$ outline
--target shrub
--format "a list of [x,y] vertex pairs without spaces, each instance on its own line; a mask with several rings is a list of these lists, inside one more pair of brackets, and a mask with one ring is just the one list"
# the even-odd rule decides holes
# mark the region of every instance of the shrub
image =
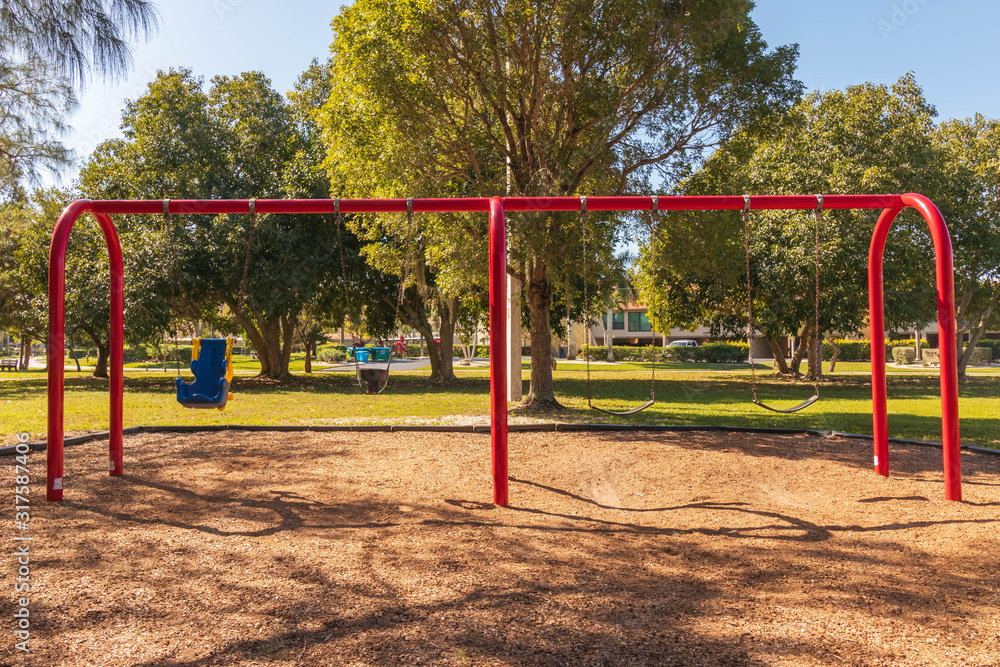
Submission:
[[[737,342],[711,342],[699,347],[687,348],[695,352],[695,360],[713,363],[745,363],[749,356],[749,347],[747,343]],[[684,348],[666,348],[670,349],[686,349]]]
[[916,358],[916,352],[915,347],[892,347],[892,356],[896,365],[901,366],[915,363]]
[[[870,340],[856,340],[836,339],[835,341],[840,350],[839,361],[854,362],[863,362],[871,360],[871,353]],[[885,351],[886,357],[892,356],[892,349],[896,347],[904,347],[915,348],[915,340],[887,340],[885,342]],[[823,350],[823,358],[828,361],[832,359],[833,346],[824,339]],[[921,348],[925,350],[928,346],[927,340],[921,340]]]
[[970,360],[969,365],[977,366],[990,364],[992,360],[992,348],[988,347],[981,347],[977,345],[974,349]]
[[125,363],[138,362],[153,360],[155,356],[146,345],[140,344],[130,346],[124,346],[124,359]]
[[976,343],[976,348],[982,347],[991,349],[991,358],[996,359],[1000,358],[1000,340],[992,339],[981,339]]
[[345,361],[347,358],[346,348],[338,344],[326,344],[318,347],[316,351],[317,360],[322,362],[331,363]]
[[[749,349],[747,343],[713,342],[702,346],[694,347],[614,346],[614,357],[616,361],[696,362],[723,363],[744,363],[748,357]],[[603,346],[582,345],[580,354],[592,356],[595,360],[605,360],[607,355],[607,348]]]

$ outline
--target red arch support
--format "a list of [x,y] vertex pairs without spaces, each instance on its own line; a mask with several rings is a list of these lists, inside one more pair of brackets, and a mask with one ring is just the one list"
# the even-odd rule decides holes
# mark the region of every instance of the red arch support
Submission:
[[[63,500],[63,440],[65,337],[65,263],[69,236],[75,222],[82,214],[93,210],[93,202],[81,199],[66,207],[55,225],[51,241],[48,291],[49,311],[49,329],[46,349],[48,386],[47,443],[47,501]],[[109,473],[113,476],[121,475],[123,470],[123,350],[124,300],[123,296],[124,276],[121,248],[115,226],[107,214],[94,213],[106,241],[110,267],[110,313],[109,336],[110,353],[109,366],[110,383],[109,456]]]
[[929,227],[935,252],[936,289],[938,312],[943,460],[946,499],[960,501],[962,497],[959,420],[953,255],[949,232],[942,215],[933,202],[919,194],[901,195],[900,205],[885,209],[876,224],[870,247],[869,262],[870,332],[871,338],[874,456],[875,471],[882,476],[889,476],[886,375],[885,377],[883,259],[886,240],[892,224],[900,212],[907,207],[913,207],[923,216]]

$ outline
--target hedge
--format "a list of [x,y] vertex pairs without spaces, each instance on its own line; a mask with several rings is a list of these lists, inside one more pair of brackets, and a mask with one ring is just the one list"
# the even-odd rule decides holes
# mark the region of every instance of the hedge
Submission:
[[318,361],[329,363],[344,361],[347,359],[346,347],[339,344],[327,344],[317,347],[316,352],[316,356]]
[[[840,350],[838,361],[851,362],[863,362],[871,360],[871,353],[870,340],[856,340],[836,339],[835,341]],[[896,347],[906,347],[915,348],[915,340],[887,340],[885,342],[885,354],[887,358],[891,358],[893,354],[892,350]],[[833,346],[824,339],[823,348],[823,358],[827,361],[832,360],[833,354]],[[921,340],[921,347],[925,349],[929,347],[927,341]]]
[[1000,359],[1000,340],[994,339],[980,339],[975,346],[978,348],[982,347],[992,349],[991,359]]
[[[614,346],[614,359],[618,361],[696,362],[719,363],[745,363],[749,355],[749,346],[744,342],[712,342],[701,346],[692,347]],[[603,346],[582,345],[580,354],[592,356],[595,360],[604,360],[607,356],[607,348]]]

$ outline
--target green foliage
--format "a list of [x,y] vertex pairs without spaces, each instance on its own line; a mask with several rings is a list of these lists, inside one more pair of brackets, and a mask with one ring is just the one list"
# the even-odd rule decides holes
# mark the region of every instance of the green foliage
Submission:
[[989,347],[981,347],[977,345],[971,352],[969,364],[976,366],[990,364],[993,358],[993,350]]
[[891,351],[893,359],[896,365],[904,365],[913,364],[916,359],[916,351],[915,347],[893,347]]
[[[934,133],[935,144],[941,154],[940,175],[942,183],[941,192],[935,199],[947,222],[953,243],[958,332],[961,337],[966,331],[977,337],[1000,324],[1000,216],[1000,121],[985,118],[977,113],[976,117],[942,123]],[[959,361],[959,372],[963,373],[971,357],[964,355]]]
[[[323,153],[312,142],[317,133],[306,129],[311,121],[301,108],[288,103],[261,73],[250,72],[231,77],[214,77],[209,88],[188,69],[160,72],[145,94],[127,105],[122,120],[123,138],[102,143],[81,172],[81,188],[92,198],[328,198],[330,188],[319,164]],[[211,320],[230,332],[241,326],[260,355],[263,374],[281,378],[289,372],[281,351],[291,345],[299,318],[320,322],[342,318],[347,307],[333,277],[341,275],[339,235],[332,215],[260,215],[255,222],[247,215],[176,215],[167,226],[161,218],[141,217],[122,220],[122,228],[146,235],[149,247],[155,249],[158,265],[150,273],[165,280],[172,296],[160,295],[174,306],[174,317]],[[356,260],[349,264],[350,278],[368,275]],[[245,289],[243,279],[249,251],[249,264]],[[219,322],[224,308],[229,322]],[[347,259],[358,256],[347,249]],[[344,233],[346,246],[353,237]]]
[[331,363],[346,361],[347,357],[346,347],[338,344],[331,344],[318,347],[316,351],[317,359],[322,362]]
[[991,359],[1000,359],[1000,340],[994,339],[981,339],[976,344],[976,348],[989,348],[992,352]]
[[91,72],[119,77],[127,72],[131,62],[130,40],[148,35],[156,25],[155,4],[150,0],[61,0],[57,2],[4,2],[0,16],[0,94],[3,100],[3,113],[0,117],[0,197],[9,200],[24,200],[23,185],[37,185],[41,170],[54,171],[70,163],[72,157],[59,139],[66,130],[65,119],[76,103],[72,84],[85,82]]
[[[620,362],[631,361],[730,363],[728,364],[747,363],[749,349],[746,343],[718,341],[695,347],[615,346],[613,350],[615,360]],[[588,355],[598,360],[604,360],[608,354],[606,346],[581,345],[581,354]]]
[[[840,350],[838,361],[853,362],[871,362],[871,348],[870,341],[866,339],[835,339],[835,343]],[[885,352],[886,358],[894,358],[894,349],[902,347],[915,348],[915,341],[911,339],[894,340],[886,339],[885,344]],[[831,360],[835,348],[825,339],[823,345],[823,360]],[[929,348],[928,341],[921,339],[921,350]]]
[[[933,195],[938,186],[937,154],[931,142],[934,111],[911,75],[890,87],[865,84],[841,90],[807,95],[779,124],[762,133],[748,127],[737,132],[679,188],[684,195],[829,193],[834,194],[921,191]],[[743,223],[738,212],[708,212],[660,216],[657,233],[646,242],[638,268],[638,281],[645,300],[652,304],[657,327],[708,325],[714,334],[745,335],[748,326],[747,277]],[[814,319],[816,222],[811,212],[756,212],[749,217],[750,278],[756,328],[771,339],[808,329]],[[869,320],[866,283],[872,215],[869,211],[825,211],[818,224],[820,260],[820,331],[861,332]],[[905,328],[934,318],[933,288],[921,277],[931,268],[925,224],[913,213],[903,213],[887,246],[885,269],[887,327]]]
[[[740,124],[755,126],[794,102],[802,88],[792,77],[797,51],[795,47],[768,48],[750,15],[751,4],[741,0],[717,0],[706,3],[651,3],[634,0],[594,0],[578,4],[552,0],[520,0],[498,4],[482,0],[460,3],[400,3],[389,0],[361,0],[346,7],[335,20],[329,83],[332,91],[320,117],[332,181],[369,196],[493,196],[551,196],[644,191],[652,178],[666,178],[669,183]],[[616,277],[603,275],[617,242],[629,235],[626,216],[608,214],[542,213],[528,211],[506,218],[510,237],[509,270],[525,284],[536,368],[547,368],[552,310],[561,316],[568,301],[579,313],[584,234],[587,240],[592,306],[607,300]],[[436,284],[448,293],[446,264],[458,255],[467,268],[484,268],[485,216],[477,216],[441,215],[404,229],[402,216],[363,223],[369,234],[393,238],[392,246],[372,248],[369,255],[384,272],[402,264],[403,251],[416,253],[438,272]],[[531,394],[543,401],[555,400],[548,376],[541,370]],[[568,283],[574,290],[559,304],[559,291]],[[457,282],[469,280],[456,272]]]

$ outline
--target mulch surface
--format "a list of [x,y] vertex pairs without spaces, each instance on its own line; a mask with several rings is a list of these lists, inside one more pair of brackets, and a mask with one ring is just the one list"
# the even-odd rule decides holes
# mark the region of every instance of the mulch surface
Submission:
[[[834,438],[726,433],[606,434],[513,433],[510,438],[511,508],[493,507],[487,435],[423,433],[144,433],[126,438],[126,475],[106,476],[106,442],[93,442],[66,450],[66,501],[44,504],[44,454],[31,459],[31,635],[28,655],[14,649],[12,592],[0,601],[6,627],[0,647],[0,664],[80,666],[335,665],[885,665],[1000,665],[1000,458],[964,453],[964,503],[944,501],[939,450],[892,445],[893,478],[873,474],[870,442]],[[3,538],[11,546],[12,521],[4,521]],[[14,579],[13,557],[7,557],[7,579]]]

